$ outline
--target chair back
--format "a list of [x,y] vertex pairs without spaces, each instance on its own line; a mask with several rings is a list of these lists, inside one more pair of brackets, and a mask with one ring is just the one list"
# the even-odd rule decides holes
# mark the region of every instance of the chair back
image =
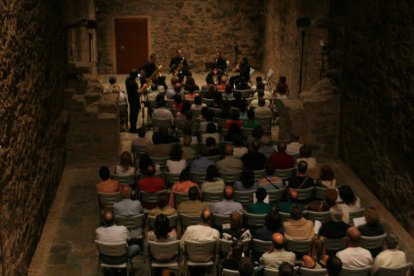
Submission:
[[349,218],[350,222],[355,218],[361,217],[365,216],[364,215],[365,208],[360,208],[356,210],[354,210],[349,212]]
[[136,176],[135,174],[125,175],[121,175],[113,174],[112,173],[111,178],[117,180],[122,184],[126,184],[131,185],[136,184]]
[[264,132],[267,133],[271,133],[271,127],[272,117],[256,117],[256,119],[260,124],[262,127]]
[[141,155],[146,153],[146,146],[137,145],[133,144],[132,146],[132,150],[133,152],[135,157],[137,157]]
[[224,224],[228,224],[229,222],[229,214],[214,214],[214,223],[217,225],[222,226]]
[[209,259],[208,257],[212,258],[214,260],[217,248],[217,242],[218,241],[215,240],[211,241],[201,242],[189,241],[185,241],[184,244],[184,248],[187,255],[190,260],[194,262],[200,262],[198,261],[202,259],[204,260]]
[[265,266],[264,271],[264,275],[267,276],[279,276],[279,271],[277,269],[273,268],[266,268]]
[[168,259],[172,257],[170,256],[174,256],[179,255],[180,251],[180,242],[178,239],[177,241],[167,242],[160,242],[148,241],[148,253],[150,257],[155,257],[156,255],[156,259]]
[[204,98],[202,99],[203,103],[205,103],[208,107],[211,106],[211,105],[214,101],[214,99],[210,99]]
[[128,216],[129,217],[125,216],[115,215],[115,220],[117,225],[122,225],[130,229],[142,227],[144,225],[145,215],[143,214],[136,214],[138,215]]
[[384,241],[387,235],[388,234],[382,234],[384,235],[374,236],[361,236],[361,238],[359,244],[362,247],[369,250],[374,249],[382,248],[383,246]]
[[312,241],[310,240],[293,240],[287,239],[287,250],[297,253],[305,253],[309,252],[309,249]]
[[226,183],[231,183],[232,185],[235,181],[239,180],[240,176],[242,172],[243,171],[230,171],[232,172],[224,171],[220,171],[219,173],[222,178]]
[[308,187],[310,188],[301,189],[297,189],[298,196],[298,200],[307,200],[313,198],[314,188],[315,187]]
[[246,98],[250,96],[251,91],[250,89],[240,90],[235,89],[234,92],[240,92],[242,97],[242,98]]
[[166,162],[170,157],[168,156],[164,156],[166,157],[151,157],[152,161],[153,159],[154,164],[156,164],[160,166],[160,171],[163,172],[165,171],[166,166]]
[[323,200],[325,197],[325,193],[327,189],[328,188],[320,187],[315,187],[314,190],[314,197],[315,199],[319,199]]
[[321,212],[307,211],[303,212],[305,213],[306,218],[313,221],[317,220],[321,222],[321,223],[332,220],[331,219],[331,215],[329,211]]
[[175,205],[177,206],[181,203],[185,201],[189,200],[189,198],[188,193],[178,192],[174,192],[173,195],[174,193],[174,197]]
[[286,192],[284,188],[280,188],[282,189],[273,189],[267,190],[267,193],[269,197],[269,203],[271,204],[275,204],[279,202],[283,197],[285,193]]
[[334,239],[324,238],[325,249],[329,251],[331,251],[336,252],[346,248],[347,246],[345,238]]
[[171,108],[172,108],[175,101],[173,100],[175,99],[166,99],[166,107],[170,109]]
[[121,197],[119,192],[113,193],[104,193],[98,192],[98,200],[100,204],[100,206],[105,207],[113,207],[113,204],[116,202],[120,201]]
[[143,191],[140,191],[140,199],[141,203],[154,204],[156,204],[158,200],[158,196],[161,194],[166,194],[168,193],[167,190],[163,190],[153,193],[151,193]]
[[202,172],[204,171],[191,171],[191,176],[194,182],[200,183],[200,184],[204,182],[206,178],[206,171]]
[[254,191],[234,191],[234,195],[233,200],[242,204],[244,206],[242,207],[247,207],[248,205],[253,203],[253,199]]
[[182,227],[182,229],[184,229],[189,226],[198,224],[201,220],[200,216],[199,215],[195,216],[188,215],[183,213],[180,213],[179,215]]
[[126,242],[116,243],[107,243],[96,240],[95,239],[95,243],[97,246],[99,253],[107,256],[116,257],[127,256],[128,252],[128,246]]
[[252,171],[254,172],[254,177],[256,181],[258,181],[266,176],[266,172],[263,168],[263,170],[256,170]]
[[252,228],[262,228],[264,227],[266,214],[257,214],[245,213],[246,223],[247,227]]
[[223,200],[223,192],[215,193],[203,192],[202,195],[203,201],[206,202],[218,202]]
[[207,156],[208,159],[216,162],[220,160],[221,160],[222,156],[220,155],[217,155],[213,156]]
[[371,275],[371,270],[372,266],[366,266],[368,267],[358,268],[352,268],[342,267],[342,269],[339,275],[342,276],[367,276]]
[[241,275],[238,273],[240,272],[236,270],[224,269],[223,268],[221,275],[224,276],[236,276]]
[[413,263],[409,262],[408,263],[402,266],[391,268],[379,267],[378,271],[376,275],[379,276],[400,276],[407,275],[407,273],[411,267]]
[[171,125],[171,119],[152,119],[153,124],[154,128],[166,128],[168,129]]
[[283,180],[289,179],[291,178],[293,173],[295,170],[295,168],[290,168],[288,169],[276,169],[275,171],[275,175],[281,177],[279,178],[285,179]]
[[180,176],[180,174],[174,174],[167,172],[163,175],[165,175],[165,182],[168,183],[174,183],[179,182]]
[[266,241],[255,239],[253,239],[252,242],[252,251],[262,254],[267,251],[272,247],[272,242],[270,241]]
[[291,217],[290,213],[280,212],[279,210],[279,212],[281,219],[282,222],[287,221],[289,219],[291,219]]
[[[169,226],[172,228],[176,228],[178,219],[178,215],[176,214],[168,216],[167,215],[169,222]],[[150,228],[154,228],[156,217],[157,216],[147,216],[147,221]]]
[[311,269],[303,267],[301,267],[300,270],[300,275],[303,276],[324,276],[328,275],[328,274],[326,269]]

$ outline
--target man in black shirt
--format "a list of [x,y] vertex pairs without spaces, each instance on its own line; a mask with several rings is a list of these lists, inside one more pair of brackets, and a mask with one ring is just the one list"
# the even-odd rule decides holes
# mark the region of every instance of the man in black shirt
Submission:
[[[143,70],[143,74],[141,77],[141,87],[145,82],[146,84],[147,79],[151,77],[153,73],[157,70],[157,68],[156,64],[157,58],[156,54],[151,54],[150,57],[149,61],[145,64],[144,65]],[[166,79],[165,76],[157,76],[153,82],[154,83],[158,86],[158,85],[162,85],[166,91],[168,87],[165,82]]]
[[136,81],[137,76],[138,78],[138,73],[136,69],[132,69],[128,78],[126,79],[125,84],[128,97],[129,107],[129,112],[130,132],[132,133],[136,133],[137,131],[137,121],[140,108],[140,97],[138,91],[138,84]]
[[[176,56],[172,57],[169,65],[170,69],[170,72],[174,75],[178,76],[178,82],[182,83],[184,76],[188,76],[191,75],[188,69],[188,65],[187,61],[183,55],[182,50],[180,49],[176,51]],[[182,67],[178,72],[175,72],[178,66],[179,67],[181,63]]]

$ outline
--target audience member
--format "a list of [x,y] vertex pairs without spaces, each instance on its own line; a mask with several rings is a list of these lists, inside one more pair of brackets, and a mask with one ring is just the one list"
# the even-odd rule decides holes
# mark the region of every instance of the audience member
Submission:
[[243,136],[241,135],[237,135],[233,136],[233,157],[238,158],[240,159],[244,154],[248,153],[248,148],[244,146],[243,141]]
[[[206,133],[202,133],[201,136],[201,142],[206,144],[208,148],[210,146],[206,143],[209,138],[214,139],[214,146],[216,141],[221,141],[220,134],[219,134],[215,123],[210,122],[206,127]],[[220,154],[215,154],[218,155]]]
[[283,226],[282,224],[280,215],[277,210],[272,210],[266,215],[265,220],[264,227],[253,231],[253,237],[256,239],[267,241],[271,241],[272,239],[272,235],[277,232],[283,234],[284,232]]
[[302,261],[302,266],[307,268],[314,269],[320,269],[325,268],[327,259],[328,259],[328,255],[326,255],[325,246],[323,241],[320,237],[316,236],[311,239],[312,240],[308,254],[303,256]]
[[207,168],[206,174],[206,178],[205,182],[202,183],[201,187],[201,191],[203,192],[214,193],[218,193],[223,191],[225,185],[224,180],[219,177],[219,174],[215,165],[209,165]]
[[272,144],[270,135],[268,134],[263,134],[261,138],[261,143],[260,147],[258,151],[264,155],[268,160],[270,157],[275,151]]
[[[291,265],[295,265],[295,260],[296,258],[295,253],[291,252],[285,250],[286,242],[285,238],[284,238],[283,234],[277,233],[272,234],[272,243],[273,247],[270,251],[263,253],[260,259],[260,263],[264,265],[267,268],[272,268],[279,269],[279,267],[284,261]],[[279,272],[280,274],[280,269]]]
[[207,151],[206,147],[200,145],[199,148],[199,158],[197,159],[192,161],[191,168],[191,172],[205,172],[209,166],[213,165],[216,163],[215,162],[207,158]]
[[139,171],[143,176],[148,176],[147,170],[150,165],[154,165],[155,167],[155,173],[158,173],[160,170],[160,168],[158,164],[154,164],[153,160],[149,157],[149,155],[145,153],[145,154],[140,155],[139,161],[138,165]]
[[326,268],[329,276],[339,276],[341,273],[342,268],[342,264],[341,260],[337,257],[333,255],[330,255],[328,259],[326,264]]
[[181,111],[183,106],[183,100],[181,96],[179,95],[175,95],[174,98],[174,102],[172,106],[172,108],[178,111]]
[[277,206],[279,211],[281,212],[288,213],[290,212],[292,206],[297,205],[302,211],[304,208],[304,204],[298,201],[298,194],[296,189],[288,189],[286,195],[287,198],[279,202],[278,202]]
[[342,209],[344,214],[343,219],[344,223],[350,223],[349,212],[357,210],[361,208],[360,201],[360,199],[354,195],[354,193],[351,187],[347,185],[342,185],[338,188],[339,196],[337,202],[338,204],[334,207],[340,208]]
[[238,241],[236,240],[246,241],[251,240],[251,234],[249,230],[245,228],[243,228],[242,222],[242,218],[241,214],[237,211],[233,211],[229,216],[230,228],[226,229],[227,228],[223,228],[222,239],[229,241]]
[[254,109],[255,117],[260,118],[266,118],[273,117],[273,113],[271,109],[266,104],[266,100],[262,98],[259,98],[258,101],[258,107],[257,107]]
[[194,186],[193,186],[189,188],[188,193],[189,200],[183,202],[179,204],[177,209],[178,213],[180,213],[192,216],[198,216],[201,212],[202,210],[207,208],[208,206],[205,202],[201,202],[200,199],[200,193],[198,187]]
[[270,160],[275,168],[278,169],[286,169],[293,168],[294,166],[294,161],[293,157],[287,154],[286,151],[286,143],[280,142],[277,146],[278,151],[273,153],[270,157],[269,161]]
[[227,132],[228,133],[224,135],[223,140],[227,142],[233,143],[235,137],[238,136],[243,137],[240,127],[236,124],[231,124]]
[[314,226],[313,221],[305,219],[303,215],[302,211],[299,206],[293,205],[290,212],[291,218],[283,223],[283,225],[285,232],[285,237],[292,240],[310,240],[314,235]]
[[102,166],[99,171],[99,175],[101,179],[102,180],[98,183],[96,185],[97,192],[104,193],[114,193],[119,192],[120,188],[120,184],[118,180],[110,179],[110,171],[108,167],[104,166]]
[[218,214],[227,215],[233,212],[245,213],[242,205],[238,202],[233,201],[234,190],[232,186],[228,185],[226,185],[223,192],[223,197],[224,197],[223,201],[214,203],[212,209],[214,214]]
[[117,175],[128,175],[135,174],[135,168],[132,159],[131,153],[127,151],[123,151],[121,154],[119,163],[115,168],[114,173]]
[[321,187],[329,188],[334,189],[336,188],[336,180],[333,172],[331,168],[327,165],[323,165],[321,168],[321,173],[319,178],[317,181],[317,185]]
[[146,149],[147,154],[152,158],[155,157],[157,158],[162,157],[166,157],[170,154],[171,146],[167,144],[163,144],[163,138],[162,134],[158,132],[154,132],[152,137],[153,143],[153,144],[147,146],[147,151]]
[[263,187],[267,190],[279,189],[283,188],[283,182],[281,178],[277,176],[273,175],[275,174],[275,168],[271,162],[267,162],[265,165],[265,170],[266,174],[265,177],[259,180],[259,187]]
[[312,151],[311,147],[306,145],[302,145],[299,151],[300,156],[298,157],[300,158],[296,159],[296,163],[298,163],[302,161],[305,161],[308,165],[308,169],[312,169],[316,168],[317,164],[317,161],[315,157],[312,157]]
[[[364,215],[366,222],[365,224],[359,226],[358,229],[360,232],[362,236],[367,236],[371,237],[378,236],[384,234],[384,231],[383,226],[380,222],[379,214],[377,209],[374,207],[369,207],[364,210]],[[371,254],[374,258],[382,251],[382,247],[378,247],[380,248],[370,249]]]
[[178,214],[177,213],[176,209],[173,208],[168,205],[168,195],[163,193],[158,195],[157,203],[156,207],[149,211],[148,215],[151,216],[156,216],[160,214],[165,214],[163,215],[170,216],[176,214]]
[[242,98],[241,92],[240,91],[236,91],[233,93],[234,99],[235,100],[230,101],[230,106],[236,108],[237,108],[241,111],[243,111],[245,110],[247,106],[247,102],[246,99]]
[[169,173],[174,174],[180,174],[183,169],[185,169],[187,163],[185,159],[183,159],[183,152],[180,145],[179,144],[175,144],[171,149],[170,154],[170,159],[166,161],[166,166],[167,168]]
[[161,213],[156,216],[154,224],[154,229],[147,232],[147,241],[164,242],[169,242],[177,240],[177,234],[175,229],[170,227],[168,216],[162,213]]
[[194,159],[197,155],[196,151],[191,147],[192,139],[193,138],[189,135],[184,135],[183,140],[183,145],[182,149],[183,153],[183,157],[185,160],[189,160]]
[[[264,102],[263,106],[268,107],[270,107],[270,101],[264,98],[265,94],[264,90],[260,90],[262,91],[258,91],[257,95],[257,99],[253,99],[250,105],[250,108],[258,108],[259,106],[259,102],[262,100],[264,100]],[[258,116],[257,114],[256,112],[256,116]]]
[[207,148],[207,156],[216,156],[221,155],[221,153],[219,149],[217,148],[216,143],[216,139],[212,137],[209,137],[205,139],[205,141]]
[[147,167],[146,172],[147,177],[144,178],[138,181],[138,186],[140,190],[146,192],[150,193],[154,193],[165,189],[165,183],[164,178],[156,176],[155,175],[155,166],[152,164]]
[[348,229],[351,226],[342,221],[343,213],[342,209],[336,208],[331,208],[330,210],[331,220],[323,223],[322,224],[319,230],[319,235],[320,235],[326,238],[333,239],[337,239],[344,238]]
[[265,198],[267,197],[267,193],[265,189],[263,188],[257,188],[256,193],[255,192],[257,202],[253,204],[249,204],[247,208],[247,212],[249,213],[256,214],[265,214],[269,213],[271,209],[271,205],[267,203],[264,202]]
[[254,173],[252,170],[246,169],[244,170],[243,170],[238,181],[235,182],[234,186],[234,190],[239,191],[245,192],[250,191],[256,191],[258,187],[258,183],[255,180]]
[[359,246],[359,242],[361,237],[361,233],[359,231],[356,227],[349,227],[346,234],[346,239],[348,247],[345,249],[337,252],[336,256],[341,260],[343,267],[352,268],[361,268],[369,266],[373,264],[373,259],[371,254],[368,250],[363,248]]
[[230,251],[221,262],[223,269],[235,270],[239,270],[242,257],[243,253],[243,244],[241,240],[237,240],[232,243],[232,247]]
[[300,189],[304,189],[315,186],[315,182],[313,178],[309,177],[306,173],[308,168],[306,161],[302,161],[298,163],[297,168],[297,172],[292,177],[289,181],[288,187],[291,188]]
[[333,189],[326,189],[325,193],[324,198],[323,200],[318,199],[314,200],[307,205],[305,209],[309,211],[318,212],[324,212],[329,211],[331,207],[332,207],[336,204],[336,200],[338,196],[337,190]]
[[166,108],[166,102],[162,95],[162,98],[159,98],[157,101],[157,108],[153,111],[152,116],[153,123],[155,126],[154,121],[155,120],[170,120],[170,124],[173,125],[174,123],[174,116],[170,110],[171,109]]
[[273,96],[279,98],[287,98],[289,95],[289,90],[288,86],[286,82],[286,77],[284,76],[280,76]]
[[194,102],[191,106],[191,109],[194,110],[200,110],[208,105],[206,105],[206,104],[202,102],[202,99],[200,95],[198,95],[194,98]]
[[149,139],[145,138],[146,134],[146,130],[145,127],[141,127],[137,129],[138,138],[132,140],[132,145],[140,146],[145,147],[151,144],[151,142]]
[[290,155],[295,156],[299,155],[300,149],[300,148],[304,145],[299,142],[299,136],[293,133],[290,136],[290,141],[287,145],[286,153]]
[[188,167],[183,170],[182,171],[180,175],[179,182],[176,182],[172,187],[170,192],[170,196],[169,203],[170,207],[175,207],[175,203],[174,192],[187,193],[191,187],[198,187],[197,183],[191,181],[191,177],[190,168]]
[[242,169],[243,165],[242,161],[238,159],[233,157],[233,146],[230,144],[226,144],[225,147],[225,157],[221,160],[216,163],[216,165],[219,171],[229,172],[238,171]]
[[284,262],[280,264],[279,269],[279,276],[291,276],[295,275],[295,271],[293,267],[290,263]]
[[243,126],[243,128],[254,128],[258,126],[260,126],[260,124],[255,118],[255,111],[251,109],[250,108],[247,112],[247,114],[248,120],[244,121]]
[[[192,93],[200,90],[199,86],[196,84],[194,78],[192,76],[188,76],[187,75],[186,80],[184,87],[184,90],[189,92]],[[197,92],[196,94],[198,94]]]
[[245,168],[248,168],[254,170],[263,170],[267,160],[266,156],[259,152],[260,145],[260,141],[254,140],[251,145],[251,148],[249,152],[244,154],[241,159],[243,163]]
[[230,113],[230,119],[226,120],[224,123],[224,127],[225,129],[229,129],[232,124],[236,124],[239,128],[242,128],[243,126],[243,122],[244,121],[240,120],[240,112],[236,110],[231,110]]
[[386,249],[381,252],[375,259],[373,266],[373,273],[375,274],[379,268],[394,268],[402,266],[406,264],[407,262],[406,254],[402,251],[397,248],[399,241],[398,237],[394,233],[389,233],[385,239],[384,244]]

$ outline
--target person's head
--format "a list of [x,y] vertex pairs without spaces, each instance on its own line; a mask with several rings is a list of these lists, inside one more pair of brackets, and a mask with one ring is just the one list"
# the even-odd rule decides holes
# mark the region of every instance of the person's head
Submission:
[[216,141],[214,137],[208,137],[206,140],[206,144],[207,148],[212,149],[210,148],[215,148],[216,144]]
[[261,76],[257,76],[256,79],[256,84],[264,82],[263,81],[263,77]]
[[279,250],[284,249],[285,247],[286,241],[284,236],[283,235],[283,234],[277,232],[273,234],[272,235],[272,244],[274,249]]
[[139,137],[142,138],[144,138],[146,134],[146,130],[145,127],[141,127],[139,128],[138,128],[137,132]]
[[167,205],[169,200],[167,194],[163,193],[162,193],[158,195],[157,202],[157,207],[161,209],[165,208]]
[[301,208],[296,204],[292,206],[290,212],[291,218],[294,220],[298,220],[302,218],[303,216],[303,214]]
[[286,143],[283,142],[279,142],[277,145],[278,152],[286,152],[287,147]]
[[338,191],[337,193],[336,189],[326,189],[324,198],[329,207],[331,207],[335,205],[338,197]]
[[130,74],[130,78],[135,79],[138,77],[138,70],[134,68],[132,70],[131,68]]
[[321,236],[314,236],[312,239],[312,240],[309,251],[309,255],[316,260],[322,260],[326,253],[325,250],[325,246],[323,240],[319,237]]
[[170,159],[173,161],[179,161],[181,160],[183,156],[183,152],[180,145],[179,144],[175,144],[171,149],[170,154]]
[[197,105],[201,105],[202,103],[202,99],[200,95],[199,95],[195,97],[194,100],[194,104]]
[[290,276],[294,275],[294,270],[292,265],[287,262],[282,262],[279,266],[278,271],[279,269],[279,276]]
[[201,221],[206,224],[211,225],[212,217],[213,217],[212,212],[210,208],[206,208],[202,210],[201,215]]
[[335,222],[341,222],[343,217],[343,210],[340,208],[334,207],[329,209],[330,212],[331,220]]
[[233,108],[230,112],[230,118],[233,120],[239,120],[240,114],[238,110],[234,109]]
[[251,259],[247,257],[245,257],[241,259],[239,269],[239,275],[242,276],[252,276],[254,272],[254,265]]
[[228,200],[232,200],[234,193],[234,189],[231,185],[227,185],[224,187],[223,194],[224,199]]
[[229,216],[229,220],[231,229],[235,230],[239,230],[242,229],[242,218],[239,212],[232,212]]
[[296,201],[298,198],[298,193],[296,189],[289,189],[288,191],[288,195],[289,199],[293,200],[291,201]]
[[139,159],[139,168],[141,172],[141,173],[146,174],[147,167],[151,164],[153,164],[153,162],[149,155],[145,153],[146,154],[142,154]]
[[272,232],[276,232],[279,231],[280,227],[282,226],[281,217],[278,211],[276,210],[271,210],[265,217],[265,222],[264,224],[266,228]]
[[[151,91],[158,91],[158,85],[155,83],[154,82],[151,86]],[[158,95],[157,96],[158,98]]]
[[273,162],[267,162],[265,165],[265,169],[267,177],[268,176],[273,176],[275,172],[276,169],[272,163]]
[[154,146],[155,145],[162,144],[163,140],[163,138],[162,134],[158,132],[154,132],[152,138]]
[[357,227],[349,227],[346,233],[346,239],[349,247],[353,247],[358,246],[361,236],[361,234]]
[[339,276],[341,272],[342,268],[342,260],[334,255],[330,255],[326,263],[326,267],[329,276]]
[[182,104],[182,97],[179,95],[175,95],[174,98],[174,102],[177,104]]
[[117,80],[116,77],[112,76],[109,78],[109,83],[112,85],[116,83]]
[[257,92],[257,95],[259,100],[264,98],[264,92],[265,91],[261,90]]
[[226,156],[232,156],[233,154],[233,145],[230,144],[226,144],[225,147],[224,151]]
[[300,153],[300,157],[303,158],[308,158],[312,156],[312,150],[310,146],[306,145],[302,145],[300,148],[299,153]]
[[168,238],[168,234],[170,231],[169,220],[167,216],[163,214],[160,214],[156,216],[154,224],[154,232],[157,238],[160,239],[164,239]]
[[120,193],[121,197],[125,199],[129,199],[131,196],[131,189],[129,185],[121,185],[120,189]]
[[99,175],[102,180],[108,180],[110,177],[110,171],[108,167],[106,166],[102,166],[99,171]]
[[307,170],[308,166],[307,162],[302,160],[302,161],[299,162],[297,166],[297,172],[301,174],[305,174]]
[[120,166],[121,166],[126,169],[128,169],[128,167],[133,166],[132,157],[131,153],[128,151],[124,151],[121,153],[120,160]]
[[189,200],[198,200],[200,198],[200,194],[199,190],[196,186],[192,186],[192,188],[191,186],[188,192]]
[[399,240],[398,236],[393,233],[389,233],[386,237],[384,241],[384,243],[387,249],[396,249],[398,246]]
[[179,48],[176,52],[176,55],[181,58],[182,56],[183,58],[183,51],[180,49]]
[[114,225],[115,221],[114,220],[114,214],[112,210],[108,209],[107,209],[103,212],[102,216],[103,220],[105,226],[110,226]]
[[256,190],[256,196],[257,202],[263,202],[267,195],[267,193],[265,189],[261,187]]
[[265,106],[265,99],[263,98],[259,98],[258,101],[258,106],[262,107]]
[[326,181],[331,181],[336,178],[335,177],[333,172],[331,168],[327,165],[323,165],[321,168],[321,170],[320,179]]
[[379,220],[379,215],[378,211],[374,206],[373,208],[372,206],[365,209],[364,214],[366,220],[366,224],[369,225],[375,225],[379,224],[380,218]]
[[191,145],[192,141],[192,136],[187,134],[183,136],[183,145],[187,147],[189,147]]
[[251,150],[255,152],[257,152],[259,149],[261,145],[261,142],[258,140],[253,140],[251,144]]
[[349,185],[343,185],[338,188],[339,195],[343,202],[349,205],[355,203],[356,199],[356,197],[352,189]]
[[217,127],[215,123],[211,121],[207,124],[206,129],[206,133],[216,133],[217,131]]
[[210,165],[207,167],[206,174],[206,181],[211,182],[212,182],[216,181],[219,176],[219,174],[216,166],[214,165]]
[[184,101],[181,109],[181,113],[185,114],[190,111],[191,107],[191,103],[188,101]]
[[182,182],[187,181],[191,179],[190,167],[187,167],[181,171],[179,179]]
[[157,59],[157,55],[154,53],[151,54],[149,59],[151,63],[155,63]]
[[254,139],[259,140],[261,139],[264,134],[264,131],[262,126],[257,126],[252,130],[251,134]]
[[252,188],[255,183],[255,179],[253,170],[249,169],[244,169],[246,170],[243,170],[240,176],[240,180],[244,188],[247,189]]
[[174,90],[177,94],[178,93],[180,92],[182,87],[181,83],[179,83],[177,79],[177,84],[176,82],[174,85]]

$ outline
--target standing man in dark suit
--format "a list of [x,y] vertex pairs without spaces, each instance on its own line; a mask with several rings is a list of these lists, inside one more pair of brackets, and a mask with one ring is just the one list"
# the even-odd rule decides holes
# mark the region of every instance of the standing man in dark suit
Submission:
[[[184,76],[188,76],[191,75],[188,69],[188,65],[187,61],[183,55],[182,49],[178,49],[176,52],[176,56],[172,57],[171,59],[169,67],[170,67],[170,72],[174,75],[178,77],[178,82],[182,83],[184,78]],[[182,66],[181,70],[176,71],[176,70],[180,65]]]
[[136,69],[132,69],[128,78],[126,79],[125,84],[128,97],[129,107],[129,117],[130,127],[129,131],[132,133],[136,133],[137,131],[137,121],[140,108],[140,97],[138,91],[138,84],[136,80],[138,76],[138,72]]

